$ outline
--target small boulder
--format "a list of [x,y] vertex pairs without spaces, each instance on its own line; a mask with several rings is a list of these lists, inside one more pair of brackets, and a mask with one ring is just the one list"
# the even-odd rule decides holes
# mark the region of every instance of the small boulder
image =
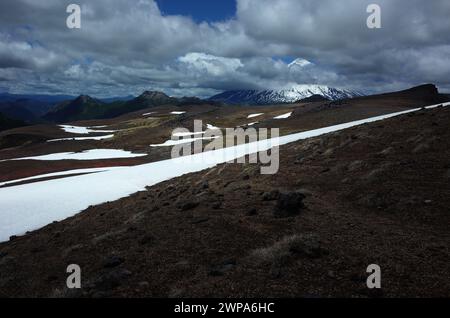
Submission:
[[298,192],[289,192],[287,193],[280,193],[277,202],[274,212],[274,216],[278,218],[283,218],[298,215],[304,207],[303,201],[305,198],[305,194]]
[[196,208],[199,204],[199,202],[193,201],[188,201],[181,204],[180,203],[180,207],[181,211],[185,211],[190,210]]
[[218,202],[214,202],[212,205],[212,208],[215,210],[217,210],[221,208],[222,204],[222,202],[220,201],[216,201]]
[[143,245],[147,245],[153,243],[155,241],[155,237],[153,235],[149,234],[144,234],[139,240],[139,244]]
[[210,275],[208,276],[213,276],[217,277],[218,276],[222,276],[227,272],[233,269],[236,265],[236,261],[234,260],[227,260],[220,264],[211,268],[208,274]]
[[263,193],[263,201],[273,201],[278,199],[280,195],[280,192],[277,190],[271,190],[273,191]]
[[103,265],[104,268],[112,268],[116,267],[120,265],[124,262],[124,259],[120,257],[114,255],[109,257],[105,260],[105,261]]
[[203,189],[204,190],[209,188],[209,184],[208,181],[206,181],[201,184],[201,189]]
[[94,293],[100,291],[110,291],[122,285],[132,274],[131,272],[126,269],[118,269],[107,273],[103,274],[94,281],[92,285],[93,290],[90,292]]

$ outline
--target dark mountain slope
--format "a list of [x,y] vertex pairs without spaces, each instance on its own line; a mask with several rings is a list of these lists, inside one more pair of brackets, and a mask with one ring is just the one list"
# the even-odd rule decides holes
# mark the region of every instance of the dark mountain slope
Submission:
[[157,106],[169,105],[170,104],[176,104],[179,100],[168,96],[162,92],[154,91],[146,91],[136,98],[126,102],[117,102],[110,104],[106,106],[102,115],[102,116],[98,118],[111,118],[119,116],[127,113],[136,111]]
[[397,99],[406,98],[423,102],[428,105],[440,103],[445,102],[449,100],[448,96],[444,94],[440,94],[437,88],[434,84],[426,84],[408,89],[401,91],[369,96],[354,98],[359,101],[380,99],[381,100],[386,100],[387,98],[394,99],[399,98]]
[[31,123],[37,120],[37,118],[35,114],[26,107],[26,105],[19,101],[15,101],[17,102],[8,102],[1,104],[0,105],[0,112],[1,112],[6,116],[10,118],[19,120]]
[[121,100],[109,103],[105,103],[97,99],[94,99],[88,96],[81,96],[72,101],[67,101],[61,104],[44,116],[45,119],[54,122],[66,122],[79,120],[100,119],[105,119],[117,117],[129,113],[135,112],[141,110],[155,107],[171,105],[175,106],[198,105],[218,105],[219,103],[204,100],[194,97],[186,97],[178,98],[170,97],[162,92],[154,91],[146,91],[137,97],[127,101]]
[[82,95],[72,101],[67,101],[60,104],[54,109],[47,113],[44,117],[47,120],[55,122],[66,122],[80,120],[88,118],[96,118],[96,116],[101,116],[103,113],[105,104],[99,100],[91,98],[90,96]]
[[26,126],[27,124],[23,121],[15,119],[10,118],[0,112],[0,131],[11,129],[19,127]]

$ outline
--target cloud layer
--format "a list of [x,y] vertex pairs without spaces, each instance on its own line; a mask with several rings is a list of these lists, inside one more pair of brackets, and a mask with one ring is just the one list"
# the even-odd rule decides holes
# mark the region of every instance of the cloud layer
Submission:
[[[377,0],[382,10],[382,29],[373,30],[366,28],[366,6],[373,1],[349,0],[340,1],[328,0],[238,0],[235,18],[224,21],[196,23],[191,18],[180,16],[163,16],[154,0],[114,0],[78,1],[82,8],[82,28],[76,31],[66,28],[66,1],[54,0],[1,0],[0,8],[0,89],[15,92],[90,94],[101,97],[107,96],[137,94],[146,89],[159,89],[173,95],[190,95],[207,96],[227,89],[255,89],[284,87],[296,83],[314,83],[371,92],[399,89],[426,82],[436,83],[444,92],[450,90],[450,2],[445,0],[428,1],[412,0]],[[300,62],[288,65],[295,58]]]

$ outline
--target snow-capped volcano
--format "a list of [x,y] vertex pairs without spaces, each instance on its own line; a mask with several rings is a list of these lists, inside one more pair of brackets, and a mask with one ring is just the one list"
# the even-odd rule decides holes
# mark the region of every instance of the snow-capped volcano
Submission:
[[296,67],[294,66],[302,67],[302,68],[309,65],[313,65],[314,64],[305,59],[299,58],[298,58],[289,63],[288,66],[289,68]]
[[211,97],[210,100],[222,102],[229,104],[236,104],[259,105],[271,104],[292,103],[315,95],[319,95],[331,100],[335,100],[358,97],[363,95],[358,92],[330,87],[322,85],[315,85],[297,84],[285,89],[275,90],[239,90],[227,91]]

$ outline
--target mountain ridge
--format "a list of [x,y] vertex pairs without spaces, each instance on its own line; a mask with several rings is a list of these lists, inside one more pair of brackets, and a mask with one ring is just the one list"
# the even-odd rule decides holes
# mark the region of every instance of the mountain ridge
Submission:
[[314,95],[319,95],[332,101],[363,96],[364,95],[358,92],[321,85],[315,85],[297,84],[288,89],[272,90],[237,90],[227,91],[210,97],[210,100],[222,102],[228,104],[266,105],[271,104],[278,104],[293,103],[303,99],[308,98]]

